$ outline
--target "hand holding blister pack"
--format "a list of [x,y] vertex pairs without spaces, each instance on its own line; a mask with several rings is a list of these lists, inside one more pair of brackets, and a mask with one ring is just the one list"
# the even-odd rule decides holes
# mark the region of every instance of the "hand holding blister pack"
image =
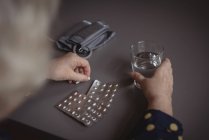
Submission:
[[110,30],[109,26],[100,21],[95,22],[91,22],[86,20],[83,20],[83,21],[79,23],[74,26],[63,36],[56,42],[58,48],[65,51],[72,52],[73,52],[84,58],[89,58],[94,50],[103,46],[112,38],[115,36],[115,32]]
[[105,116],[103,115],[106,114],[110,109],[117,90],[118,88],[118,84],[116,83],[101,83],[100,81],[96,80],[95,80],[90,88],[87,93],[88,94],[82,94],[76,91],[68,96],[56,105],[56,107],[67,115],[70,116],[86,126],[90,126],[96,123]]

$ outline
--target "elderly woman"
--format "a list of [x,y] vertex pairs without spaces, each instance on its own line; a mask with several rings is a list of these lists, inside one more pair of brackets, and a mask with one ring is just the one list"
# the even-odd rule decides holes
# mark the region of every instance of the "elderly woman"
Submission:
[[[61,57],[51,60],[50,59],[50,43],[47,39],[47,36],[51,21],[56,12],[58,3],[54,0],[1,0],[0,3],[0,119],[2,120],[25,100],[24,96],[40,87],[46,79],[49,79],[59,81],[65,80],[72,81],[86,81],[90,79],[90,66],[88,61],[72,53],[69,53]],[[147,140],[182,140],[182,126],[177,120],[173,118],[172,105],[173,79],[170,59],[166,59],[156,71],[153,77],[147,78],[139,73],[131,73],[132,78],[140,84],[148,103],[148,107],[141,124],[140,124],[135,133],[134,139]]]

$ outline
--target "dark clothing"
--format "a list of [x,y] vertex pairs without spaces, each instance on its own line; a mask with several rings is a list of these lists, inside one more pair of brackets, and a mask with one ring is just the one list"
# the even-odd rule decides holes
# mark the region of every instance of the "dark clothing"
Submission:
[[183,130],[182,125],[179,121],[172,117],[158,110],[147,110],[144,115],[142,123],[138,129],[136,129],[135,138],[134,136],[133,140],[183,140]]

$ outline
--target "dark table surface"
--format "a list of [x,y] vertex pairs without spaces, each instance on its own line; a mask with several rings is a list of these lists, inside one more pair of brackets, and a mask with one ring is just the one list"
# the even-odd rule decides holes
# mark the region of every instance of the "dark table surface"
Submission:
[[[110,25],[113,30],[117,32],[117,36],[104,47],[95,51],[89,61],[91,65],[92,73],[91,78],[106,82],[116,81],[120,83],[121,87],[113,103],[112,108],[104,118],[95,125],[89,128],[85,127],[59,111],[53,106],[59,101],[75,90],[85,91],[90,83],[90,82],[77,85],[71,85],[66,82],[49,82],[39,91],[37,95],[29,99],[14,113],[9,117],[11,119],[62,138],[73,140],[109,140],[126,139],[127,137],[146,107],[146,103],[142,93],[133,87],[132,81],[127,74],[131,70],[130,61],[130,45],[140,40],[154,40],[165,46],[166,55],[171,59],[173,68],[174,78],[174,87],[173,100],[174,116],[182,122],[185,130],[184,137],[189,140],[195,140],[209,137],[209,125],[208,121],[209,115],[208,107],[209,89],[208,83],[209,73],[209,54],[209,38],[209,25],[209,6],[205,3],[193,2],[149,1],[129,0],[125,1],[114,1],[112,0],[100,1],[62,0],[60,6],[59,13],[53,25],[51,36],[55,40],[75,23],[84,19],[95,21],[100,20],[104,21]],[[56,51],[57,55],[62,55],[63,53]]]

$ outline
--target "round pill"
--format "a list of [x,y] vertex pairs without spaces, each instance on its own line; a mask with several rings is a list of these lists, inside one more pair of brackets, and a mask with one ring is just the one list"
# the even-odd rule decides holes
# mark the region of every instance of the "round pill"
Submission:
[[83,117],[82,120],[83,122],[85,119],[85,117]]
[[108,109],[111,105],[109,104],[107,105]]
[[81,95],[80,93],[79,97],[83,96]]
[[88,102],[90,103],[91,101],[89,98]]
[[80,101],[76,102],[80,104],[81,102],[81,100],[78,100]]
[[95,94],[94,90],[93,92],[90,93]]
[[106,87],[106,84],[103,84],[103,87]]
[[84,101],[87,97],[85,96],[83,97]]
[[81,110],[80,106],[79,108],[78,106],[77,110]]
[[65,104],[67,101],[68,100],[64,100]]
[[90,110],[91,108],[92,107],[88,107],[87,110]]
[[116,84],[115,87],[118,87],[120,85]]
[[75,97],[73,101],[77,101],[77,99]]
[[57,105],[60,107],[63,105],[61,104]]
[[96,100],[97,102],[99,99],[99,97],[97,97]]
[[105,94],[105,97],[108,97],[108,94]]
[[103,89],[99,90],[102,92],[105,90]]
[[98,120],[94,117],[92,117],[92,120],[94,121]]
[[100,113],[96,115],[99,117],[101,117],[103,115]]
[[65,106],[62,108],[65,109],[67,107]]
[[103,112],[106,112],[108,110],[105,108],[104,107]]
[[73,111],[72,114],[73,116],[75,113],[75,111]]
[[72,110],[70,109],[66,110],[69,112]]
[[110,92],[109,88],[107,91],[108,92]]
[[94,87],[95,90],[99,88],[95,87]]
[[101,110],[102,108],[102,106],[100,106],[99,105],[98,110]]
[[79,93],[75,92],[74,95],[77,95]]
[[110,84],[109,87],[112,87],[112,84]]
[[112,94],[112,97],[116,96],[114,95],[116,94]]
[[72,96],[70,96],[69,99],[72,99]]
[[86,125],[90,125],[90,121],[88,120],[86,120]]
[[89,98],[93,98],[92,94],[91,96],[90,94]]
[[96,103],[93,103],[93,106],[96,106]]
[[68,105],[71,105],[73,103],[69,102]]
[[109,102],[112,102],[113,100],[114,99],[110,99]]
[[116,92],[118,90],[115,89],[112,91]]

